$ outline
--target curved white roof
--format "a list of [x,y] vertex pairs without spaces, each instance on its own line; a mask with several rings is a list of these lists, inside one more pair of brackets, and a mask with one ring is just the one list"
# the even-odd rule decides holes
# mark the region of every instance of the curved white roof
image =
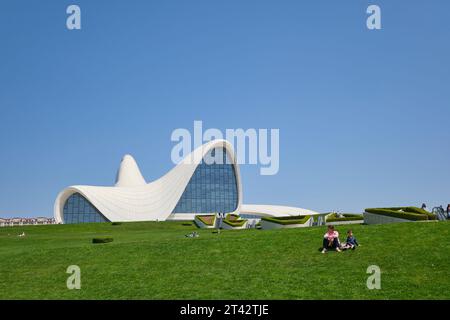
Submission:
[[96,186],[77,185],[66,188],[58,194],[54,207],[54,216],[57,223],[63,222],[63,209],[66,201],[73,193],[79,193],[87,199],[110,221],[150,221],[172,219],[190,220],[195,217],[195,213],[172,213],[197,167],[208,152],[215,148],[224,148],[234,166],[237,183],[238,205],[234,213],[247,213],[272,216],[312,215],[318,213],[313,211],[294,207],[262,205],[242,205],[242,196],[241,177],[232,145],[227,140],[214,140],[197,148],[164,176],[150,183],[146,183],[134,158],[129,155],[125,155],[121,162],[116,178],[115,186],[108,187]]
[[116,182],[115,187],[131,187],[142,186],[146,184],[146,183],[135,160],[132,156],[127,154],[123,158],[120,165],[116,178]]
[[[213,148],[224,147],[230,159],[234,165],[237,182],[238,200],[238,207],[234,213],[239,212],[242,199],[242,193],[240,175],[234,152],[230,143],[225,140],[214,140],[199,147],[195,150],[164,176],[150,183],[146,184],[132,156],[125,156],[121,164],[118,174],[116,186],[112,187],[85,186],[79,185],[69,187],[63,190],[57,197],[54,208],[54,214],[56,222],[63,222],[63,209],[65,201],[74,193],[78,192],[87,199],[110,221],[136,221],[165,220],[170,216],[196,168],[206,154]],[[192,219],[192,213],[176,214],[177,218]]]
[[243,204],[241,207],[240,213],[247,214],[253,214],[263,216],[268,216],[279,217],[288,216],[311,215],[319,215],[320,213],[311,210],[295,207],[288,206],[270,205],[263,205]]

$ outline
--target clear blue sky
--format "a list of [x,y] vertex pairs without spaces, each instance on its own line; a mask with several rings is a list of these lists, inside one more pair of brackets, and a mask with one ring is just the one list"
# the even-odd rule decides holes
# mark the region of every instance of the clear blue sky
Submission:
[[[446,0],[420,1],[323,1],[199,0],[185,1],[117,1],[109,0],[35,1],[7,0],[0,4],[0,216],[52,216],[54,199],[62,188],[75,184],[112,185],[122,156],[128,152],[135,157],[147,181],[156,179],[172,168],[170,135],[175,128],[192,128],[194,120],[203,120],[205,128],[280,128],[280,172],[274,176],[260,176],[258,166],[242,166],[244,202],[293,205],[320,211],[334,209],[359,212],[366,207],[427,204],[431,206],[450,203],[450,2]],[[66,30],[66,6],[77,3],[82,9],[82,31]],[[366,7],[377,3],[382,9],[382,31],[369,31],[366,27]]]

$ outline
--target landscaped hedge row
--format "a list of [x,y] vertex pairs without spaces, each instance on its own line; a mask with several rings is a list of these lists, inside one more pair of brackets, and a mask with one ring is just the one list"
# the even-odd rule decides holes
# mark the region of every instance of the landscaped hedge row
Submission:
[[105,243],[112,242],[113,240],[113,238],[109,237],[97,237],[99,238],[94,238],[92,239],[92,243],[96,244],[99,243]]
[[[210,226],[214,225],[215,219],[215,215],[211,215],[203,216],[198,215],[194,217],[197,219],[201,221],[200,222],[204,223],[206,225]],[[209,222],[204,219],[204,217],[213,217],[212,222]]]
[[303,224],[307,222],[310,218],[312,216],[309,215],[305,216],[299,216],[279,217],[262,217],[262,220],[275,223],[284,225],[297,224]]
[[405,212],[419,214],[427,215],[429,221],[430,220],[435,220],[437,219],[436,215],[425,210],[417,207],[394,207],[392,208],[381,208],[383,209],[394,210],[399,211],[397,210],[402,210]]
[[239,215],[235,214],[230,214],[226,215],[225,219],[230,220],[228,221],[232,221],[239,220],[240,219]]
[[428,212],[422,209],[414,207],[395,207],[391,208],[368,208],[364,210],[368,213],[377,214],[408,220],[415,221],[434,220],[436,219],[435,215]]
[[330,222],[349,221],[359,221],[359,220],[363,221],[363,219],[364,219],[362,215],[352,214],[343,214],[343,217],[340,217],[336,214],[332,214],[334,215],[331,215],[326,218],[326,222]]
[[241,219],[240,219],[238,215],[232,214],[228,214],[222,222],[233,227],[240,227],[244,225],[246,221],[247,220]]

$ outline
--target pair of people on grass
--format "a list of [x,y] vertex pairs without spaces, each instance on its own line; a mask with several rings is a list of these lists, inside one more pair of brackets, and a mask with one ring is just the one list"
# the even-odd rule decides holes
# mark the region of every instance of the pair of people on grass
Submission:
[[340,251],[350,249],[354,250],[359,245],[356,239],[353,235],[352,229],[347,231],[347,238],[345,243],[341,245],[339,238],[339,231],[335,230],[333,225],[329,225],[327,231],[324,235],[323,240],[322,253],[326,253],[330,249],[334,249],[338,252],[342,252]]

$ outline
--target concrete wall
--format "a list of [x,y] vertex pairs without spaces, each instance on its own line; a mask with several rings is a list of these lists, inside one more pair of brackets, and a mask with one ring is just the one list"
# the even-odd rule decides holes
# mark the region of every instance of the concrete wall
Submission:
[[311,216],[311,218],[307,220],[304,224],[294,224],[284,225],[276,223],[263,220],[261,220],[261,228],[264,229],[276,229],[289,228],[293,228],[308,227],[313,225],[313,219]]
[[413,221],[394,217],[384,216],[386,215],[375,214],[364,212],[363,217],[364,215],[364,223],[369,224],[385,224],[392,223],[407,222],[411,222]]
[[326,222],[326,225],[343,225],[356,224],[360,224],[364,223],[364,220],[351,220],[349,221],[340,221]]

